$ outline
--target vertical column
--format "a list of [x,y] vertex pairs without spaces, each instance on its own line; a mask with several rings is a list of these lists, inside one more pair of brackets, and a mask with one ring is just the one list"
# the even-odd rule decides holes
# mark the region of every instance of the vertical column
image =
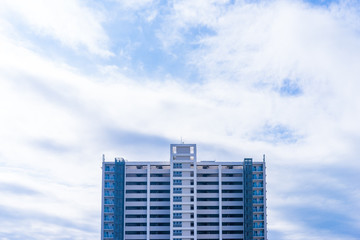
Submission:
[[219,240],[222,240],[222,166],[220,163],[218,166],[219,189]]
[[265,158],[265,154],[263,157],[263,187],[264,195],[263,199],[264,203],[264,239],[267,240],[267,208],[266,204],[267,202],[267,198],[266,193],[267,195],[266,186],[266,169]]
[[194,208],[193,212],[194,220],[194,240],[197,240],[197,152],[196,145],[193,146],[194,152],[193,151],[194,156],[194,160],[193,165],[194,163],[194,176],[193,180],[194,198]]
[[115,162],[115,211],[114,216],[114,240],[123,240],[124,238],[124,200],[125,191],[124,193],[125,177],[125,163],[124,159],[117,159],[116,157]]
[[253,240],[253,191],[252,170],[252,159],[250,158],[246,158],[245,157],[243,166],[244,174],[244,210],[244,240]]
[[145,239],[150,239],[150,164],[147,164],[147,222],[146,220],[147,224],[146,232],[147,238]]
[[171,208],[170,239],[176,239],[191,240],[196,239],[196,209],[197,207],[196,200],[196,144],[170,144],[171,158],[170,162],[171,166],[171,187],[170,191],[171,201]]
[[173,204],[174,204],[173,199],[173,186],[174,181],[173,176],[173,162],[172,160],[173,156],[172,156],[174,151],[176,151],[172,145],[170,145],[170,239],[172,240],[173,238],[173,215],[174,211]]
[[[101,207],[101,240],[105,239],[104,238],[104,196],[105,180],[105,161],[103,158],[102,167],[102,198],[101,202],[102,200]],[[104,159],[104,156],[103,157]]]

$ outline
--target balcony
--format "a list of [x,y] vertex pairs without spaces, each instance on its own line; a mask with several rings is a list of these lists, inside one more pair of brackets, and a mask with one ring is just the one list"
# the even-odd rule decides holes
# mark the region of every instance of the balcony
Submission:
[[105,172],[114,172],[115,170],[115,168],[113,167],[105,167]]
[[264,203],[263,199],[253,199],[253,204],[263,204]]
[[263,183],[261,182],[255,183],[257,182],[253,183],[253,187],[256,187],[254,188],[259,187],[263,187]]
[[264,228],[264,224],[262,223],[254,223],[253,226],[253,228]]
[[262,196],[263,195],[263,191],[253,191],[253,195],[256,196]]
[[104,204],[109,205],[113,205],[114,203],[114,201],[109,199],[105,199]]
[[253,208],[253,212],[263,212],[264,210],[264,208]]
[[114,213],[114,209],[112,208],[105,208],[104,211],[104,213]]
[[114,184],[110,184],[106,183],[105,186],[105,188],[114,188]]
[[254,166],[252,170],[254,172],[262,172],[263,171],[263,167],[261,166]]
[[263,175],[262,174],[258,175],[254,174],[253,177],[253,179],[256,179],[254,180],[259,179],[263,179]]
[[113,234],[106,232],[105,231],[104,238],[112,238],[115,236]]
[[109,197],[114,197],[115,196],[114,192],[111,192],[105,191],[104,196]]
[[115,176],[114,175],[110,175],[106,174],[105,176],[105,180],[115,180]]
[[106,222],[110,222],[114,221],[114,218],[112,217],[106,217],[108,216],[104,217],[104,221]]
[[260,236],[264,236],[264,232],[260,231],[254,231],[253,234],[254,237]]
[[261,214],[260,216],[258,215],[254,215],[253,218],[253,220],[264,220],[264,218]]

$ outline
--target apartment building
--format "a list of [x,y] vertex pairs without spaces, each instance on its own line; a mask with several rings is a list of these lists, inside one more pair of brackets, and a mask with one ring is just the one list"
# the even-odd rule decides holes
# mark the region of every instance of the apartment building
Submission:
[[170,161],[158,162],[132,162],[117,157],[113,162],[102,161],[102,211],[101,240],[108,240],[161,240],[167,239],[176,240],[216,239],[237,240],[267,240],[266,217],[266,189],[265,158],[261,161],[254,161],[250,158],[235,162],[197,161],[196,144],[170,144]]

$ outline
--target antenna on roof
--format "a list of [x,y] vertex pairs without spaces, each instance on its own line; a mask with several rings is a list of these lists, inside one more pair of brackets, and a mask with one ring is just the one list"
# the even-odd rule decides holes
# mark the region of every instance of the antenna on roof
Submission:
[[105,154],[102,154],[102,161],[105,162]]
[[263,162],[265,162],[265,154],[263,154]]
[[184,144],[183,138],[181,136],[181,140],[180,143],[183,144]]

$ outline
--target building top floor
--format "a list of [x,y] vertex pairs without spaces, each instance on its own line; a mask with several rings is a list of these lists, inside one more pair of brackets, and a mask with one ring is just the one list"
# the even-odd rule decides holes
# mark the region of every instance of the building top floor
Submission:
[[[198,166],[205,166],[208,168],[218,168],[218,166],[229,167],[244,166],[244,162],[250,158],[245,158],[244,160],[234,161],[197,161],[197,156],[196,144],[186,144],[183,143],[179,144],[170,144],[170,161],[128,161],[123,158],[115,158],[115,161],[107,162],[103,157],[103,161],[105,165],[111,165],[116,163],[114,162],[123,162],[127,166],[145,166],[149,165],[153,168],[161,169],[161,168],[165,169],[169,168],[174,163],[186,163],[195,164]],[[264,165],[265,161],[254,161],[253,162],[251,158],[252,165]]]

